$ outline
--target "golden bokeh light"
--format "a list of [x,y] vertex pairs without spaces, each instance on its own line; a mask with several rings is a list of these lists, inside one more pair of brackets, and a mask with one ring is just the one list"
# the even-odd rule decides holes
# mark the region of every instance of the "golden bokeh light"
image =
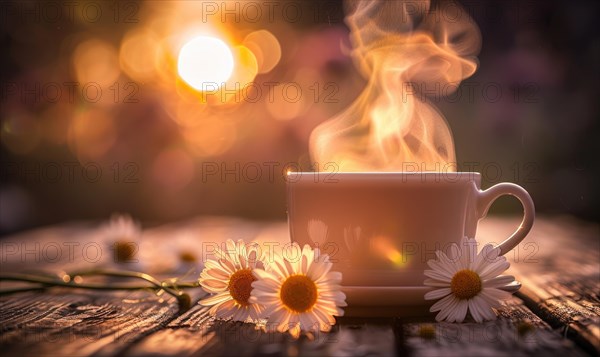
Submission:
[[215,116],[207,116],[196,126],[187,128],[183,133],[184,138],[187,143],[190,150],[198,157],[212,157],[220,155],[229,150],[235,143],[237,136],[237,131],[236,126],[231,123],[221,120]]
[[[253,82],[258,72],[258,67],[256,58],[253,52],[242,44],[234,47],[232,50],[237,64],[231,77],[224,85],[219,94],[222,102],[231,102],[237,104],[245,101],[245,98],[252,98],[252,88]],[[255,99],[248,99],[251,101]]]
[[281,58],[281,48],[278,40],[272,33],[266,30],[258,30],[247,35],[242,43],[245,46],[253,52],[257,60],[258,69],[258,73],[266,73],[271,71],[279,62]]
[[199,125],[206,117],[207,106],[198,103],[183,99],[179,99],[175,104],[173,119],[182,127],[190,127]]
[[120,75],[120,70],[119,61],[116,49],[110,44],[104,41],[95,39],[85,41],[78,45],[73,55],[73,66],[77,79],[83,86],[93,84],[98,86],[103,89],[109,87],[115,83]]
[[272,117],[278,120],[291,120],[300,116],[306,112],[312,103],[306,94],[302,95],[306,88],[303,89],[297,82],[287,82],[273,88],[272,87],[272,92],[267,95],[269,99],[265,103],[267,110]]
[[186,43],[181,49],[178,56],[178,72],[183,80],[196,90],[205,91],[209,88],[219,87],[228,80],[229,80],[234,70],[234,57],[231,50],[227,44],[220,39],[208,36],[198,36]]
[[76,155],[80,162],[85,162],[91,160],[97,160],[102,158],[114,144],[117,138],[115,124],[113,120],[106,111],[98,109],[89,109],[81,112],[75,115],[71,123],[69,130],[69,142],[72,150]]
[[119,57],[121,68],[133,79],[137,81],[144,82],[151,80],[155,77],[157,61],[158,45],[158,40],[152,32],[146,29],[132,30],[124,38],[121,45]]
[[409,257],[408,255],[402,253],[396,246],[393,239],[389,237],[385,236],[376,236],[372,238],[372,243],[371,245],[375,252],[375,253],[380,255],[384,257],[391,263],[394,268],[400,268],[404,267],[408,263]]
[[260,93],[256,93],[256,87],[258,85],[253,82],[258,72],[257,60],[253,52],[243,45],[231,47],[231,52],[233,56],[235,64],[230,78],[225,82],[218,84],[214,82],[205,81],[200,91],[184,80],[178,82],[176,87],[177,93],[182,99],[195,101],[197,105],[203,104],[237,106],[247,103],[251,103],[260,99]]

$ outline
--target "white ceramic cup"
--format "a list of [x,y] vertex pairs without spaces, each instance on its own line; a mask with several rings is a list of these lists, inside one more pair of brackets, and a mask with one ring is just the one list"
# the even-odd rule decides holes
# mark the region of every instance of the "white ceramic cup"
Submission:
[[514,248],[527,234],[533,225],[535,213],[533,201],[528,193],[520,186],[510,183],[500,183],[486,190],[480,190],[481,177],[479,173],[466,172],[452,173],[441,172],[383,173],[336,173],[292,172],[287,175],[287,198],[288,220],[292,241],[317,247],[329,254],[334,264],[334,269],[343,273],[343,284],[351,286],[419,286],[423,283],[427,260],[435,258],[434,250],[439,249],[447,252],[452,243],[458,243],[463,236],[475,237],[478,221],[486,215],[491,204],[499,197],[505,195],[515,196],[521,203],[524,209],[523,221],[512,235],[499,244],[502,255]]

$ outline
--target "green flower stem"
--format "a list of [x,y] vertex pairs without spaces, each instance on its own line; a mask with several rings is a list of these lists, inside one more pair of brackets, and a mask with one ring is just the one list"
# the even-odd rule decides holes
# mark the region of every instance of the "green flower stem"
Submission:
[[98,284],[90,284],[67,282],[42,276],[37,276],[26,274],[0,274],[0,280],[13,281],[25,282],[41,284],[47,286],[55,286],[86,289],[97,290],[134,290],[149,289],[152,287],[146,286],[122,285],[112,285],[110,286]]
[[180,310],[185,311],[190,308],[191,300],[190,296],[183,292],[175,290],[173,284],[170,284],[161,282],[149,274],[137,272],[129,271],[99,270],[92,270],[88,271],[84,271],[73,275],[75,276],[98,275],[126,278],[134,278],[141,279],[150,283],[158,289],[163,290],[177,299]]
[[[200,287],[199,282],[178,282],[174,281],[166,282],[162,282],[148,274],[138,272],[126,271],[117,271],[96,269],[96,270],[81,271],[63,275],[68,277],[66,281],[44,275],[22,274],[17,273],[11,274],[0,274],[0,280],[15,281],[39,284],[43,286],[28,288],[31,290],[38,290],[47,287],[55,286],[75,288],[95,290],[143,290],[145,289],[162,290],[176,298],[179,306],[180,312],[186,311],[190,307],[191,299],[187,293],[175,290],[185,288],[196,288]],[[95,275],[108,276],[124,278],[133,278],[140,279],[152,284],[152,286],[126,285],[120,284],[112,285],[81,283],[76,283],[70,278],[77,276],[93,276]],[[0,290],[0,295],[8,294],[27,290],[24,288],[14,289]]]

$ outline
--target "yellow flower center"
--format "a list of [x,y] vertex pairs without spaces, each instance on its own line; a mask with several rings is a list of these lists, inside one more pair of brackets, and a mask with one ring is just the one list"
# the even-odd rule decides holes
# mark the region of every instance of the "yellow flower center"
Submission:
[[421,325],[420,328],[419,332],[419,336],[424,339],[431,340],[435,338],[436,330],[435,331],[435,326],[430,324],[425,324],[427,325]]
[[185,252],[180,252],[179,257],[180,261],[187,263],[195,263],[197,260],[194,254],[190,252],[184,251]]
[[252,289],[251,283],[257,279],[252,275],[251,269],[241,269],[232,274],[229,280],[228,289],[231,296],[235,301],[241,305],[247,305]]
[[114,243],[114,257],[116,262],[120,263],[124,263],[132,261],[135,257],[137,249],[136,243],[132,242],[122,241],[118,241]]
[[304,312],[312,308],[315,304],[317,300],[317,288],[315,284],[311,279],[304,275],[294,275],[287,278],[281,286],[280,294],[280,298],[282,302],[286,307],[295,312],[300,313]]
[[457,298],[462,299],[470,299],[476,296],[482,289],[482,283],[480,278],[478,274],[471,270],[465,269],[457,272],[453,277],[451,281],[451,291]]

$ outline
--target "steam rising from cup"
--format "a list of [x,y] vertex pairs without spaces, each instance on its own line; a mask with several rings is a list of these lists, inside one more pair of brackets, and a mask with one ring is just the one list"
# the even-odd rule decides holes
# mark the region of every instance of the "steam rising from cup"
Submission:
[[420,171],[456,171],[455,149],[451,132],[442,114],[419,93],[423,90],[430,91],[445,87],[444,94],[449,94],[459,86],[460,82],[474,73],[477,67],[477,57],[481,41],[478,27],[459,4],[447,1],[439,3],[437,7],[432,7],[429,1],[388,1],[356,0],[347,2],[348,14],[345,20],[351,30],[352,56],[358,69],[368,80],[365,90],[346,110],[315,128],[310,137],[310,153],[313,161],[320,163],[336,162],[338,171],[348,172],[367,171],[379,172],[388,171],[406,171],[409,165],[418,165]]

